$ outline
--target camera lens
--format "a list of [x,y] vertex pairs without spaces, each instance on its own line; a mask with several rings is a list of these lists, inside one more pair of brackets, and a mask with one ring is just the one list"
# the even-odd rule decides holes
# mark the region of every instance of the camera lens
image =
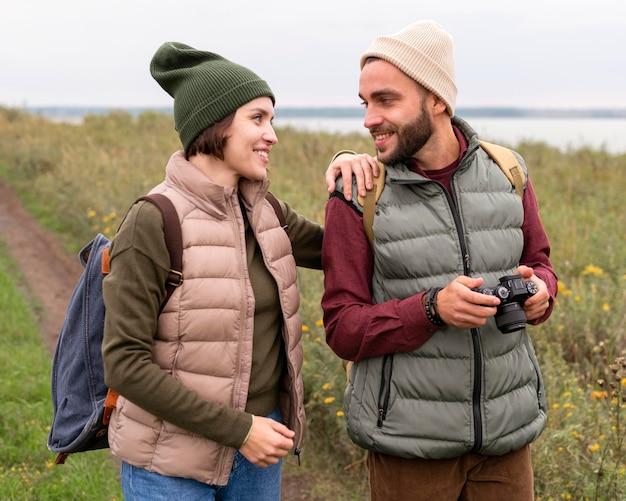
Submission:
[[497,328],[504,334],[511,333],[523,329],[526,323],[526,316],[521,304],[514,302],[500,307],[495,317]]

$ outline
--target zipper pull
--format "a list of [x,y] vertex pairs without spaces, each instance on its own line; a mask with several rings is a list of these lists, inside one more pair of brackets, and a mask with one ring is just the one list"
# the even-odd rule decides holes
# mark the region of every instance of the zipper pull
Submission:
[[294,456],[298,457],[297,458],[299,468],[301,465],[301,459],[300,454],[301,450],[297,448],[294,451]]

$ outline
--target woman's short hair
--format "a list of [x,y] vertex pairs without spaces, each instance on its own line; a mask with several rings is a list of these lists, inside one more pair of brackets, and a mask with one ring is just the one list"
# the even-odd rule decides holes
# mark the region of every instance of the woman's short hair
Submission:
[[226,131],[233,121],[235,113],[232,113],[221,120],[203,131],[190,145],[186,153],[187,160],[192,156],[199,154],[212,155],[221,160],[224,160],[224,148],[229,137],[226,133]]

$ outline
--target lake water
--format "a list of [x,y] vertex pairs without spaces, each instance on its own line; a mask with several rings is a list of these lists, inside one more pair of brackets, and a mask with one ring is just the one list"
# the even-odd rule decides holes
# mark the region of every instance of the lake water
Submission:
[[[467,120],[483,140],[502,143],[513,147],[523,141],[542,142],[564,151],[590,148],[616,154],[626,153],[626,116],[623,112],[615,116],[579,116],[562,117],[522,116],[503,116],[497,117],[476,115],[468,116]],[[318,110],[314,113],[305,109],[305,113],[277,109],[274,125],[278,127],[291,126],[300,130],[323,131],[334,133],[348,133],[355,132],[367,134],[362,124],[363,120],[362,109],[353,109],[347,114],[340,109],[329,108],[322,113]],[[30,110],[34,113],[41,114],[53,120],[80,123],[85,113],[107,114],[110,110],[106,108],[79,108],[51,107]],[[127,111],[134,115],[147,110],[140,108],[128,108]],[[171,113],[170,108],[152,110],[160,112]],[[460,111],[459,116],[466,118]]]
[[[618,118],[476,118],[467,118],[468,123],[476,130],[480,138],[487,141],[503,143],[512,147],[523,141],[544,142],[563,151],[574,150],[587,147],[617,154],[626,153],[626,119]],[[276,127],[291,126],[302,130],[331,132],[332,133],[367,132],[363,127],[361,118],[293,117],[281,118],[279,114],[273,122]]]

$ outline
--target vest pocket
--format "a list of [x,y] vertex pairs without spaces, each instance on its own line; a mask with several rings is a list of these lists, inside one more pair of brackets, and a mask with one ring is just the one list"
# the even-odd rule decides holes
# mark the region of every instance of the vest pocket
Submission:
[[524,345],[528,354],[529,359],[533,368],[535,377],[535,385],[538,402],[539,409],[545,411],[547,410],[547,405],[544,391],[544,385],[539,366],[538,362],[536,358],[535,352],[530,340],[529,336],[524,337]]
[[394,354],[388,354],[383,357],[382,364],[381,379],[378,402],[378,414],[377,427],[382,429],[383,422],[386,418],[389,404],[391,389],[391,383],[393,366]]

